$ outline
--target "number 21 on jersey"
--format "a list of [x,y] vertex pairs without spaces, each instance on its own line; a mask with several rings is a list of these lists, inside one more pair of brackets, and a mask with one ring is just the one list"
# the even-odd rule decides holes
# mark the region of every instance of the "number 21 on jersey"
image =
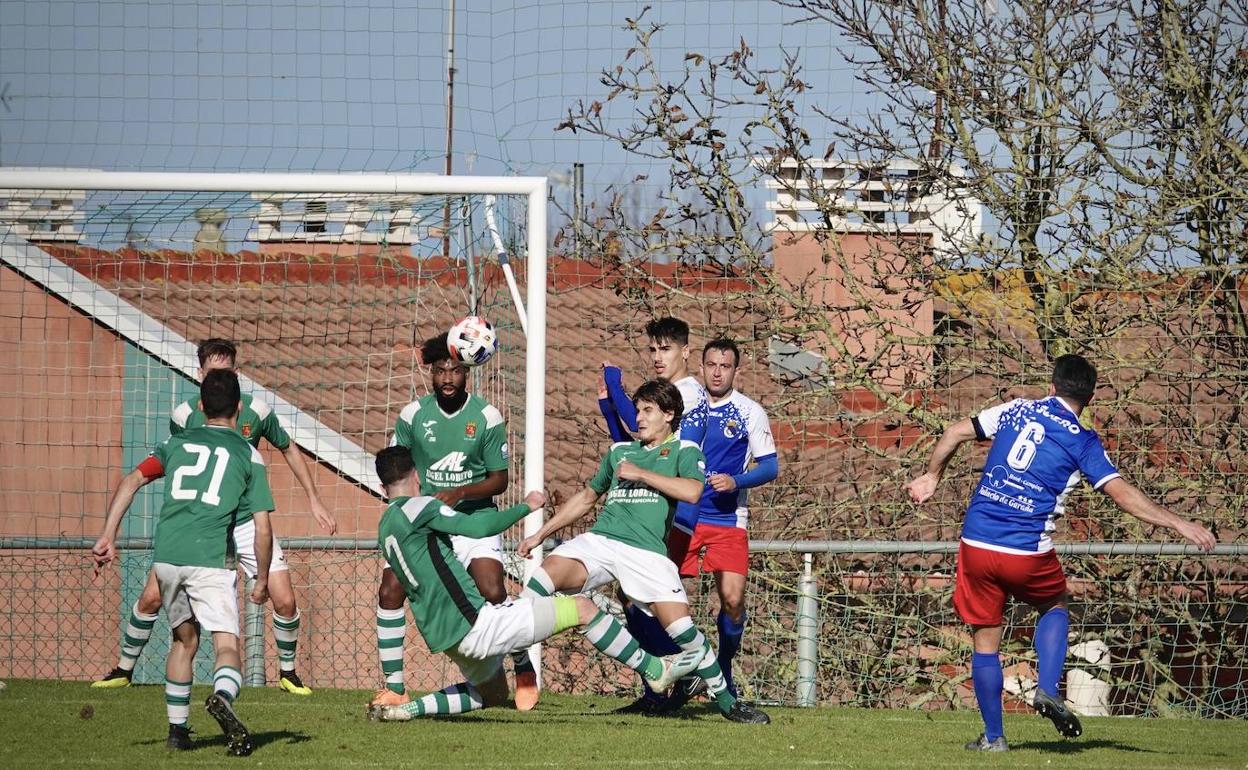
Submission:
[[[179,467],[175,472],[172,481],[171,497],[176,500],[194,500],[198,498],[207,505],[219,505],[221,501],[219,493],[230,458],[229,452],[223,447],[210,448],[199,444],[187,443],[182,445],[183,449],[197,456],[193,465]],[[197,490],[184,488],[183,483],[201,475],[207,467],[210,457],[215,458],[210,482],[206,490],[201,493]]]

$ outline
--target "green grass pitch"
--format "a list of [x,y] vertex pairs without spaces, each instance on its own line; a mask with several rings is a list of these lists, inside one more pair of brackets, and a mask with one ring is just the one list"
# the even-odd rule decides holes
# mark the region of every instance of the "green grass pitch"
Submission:
[[1081,740],[1061,740],[1048,721],[1036,716],[1006,715],[1006,732],[1014,751],[1004,755],[973,755],[961,746],[980,732],[975,712],[940,713],[832,708],[811,709],[771,708],[772,725],[748,726],[727,723],[704,705],[691,707],[684,718],[622,717],[609,713],[626,701],[608,697],[546,696],[536,711],[523,715],[509,709],[493,709],[466,716],[391,724],[369,723],[363,715],[368,692],[320,690],[305,698],[267,689],[244,688],[237,711],[255,734],[258,749],[250,758],[228,758],[217,726],[201,707],[209,688],[194,688],[191,719],[195,750],[175,755],[166,751],[163,687],[147,686],[105,691],[88,689],[86,682],[15,681],[0,692],[0,768],[110,766],[261,766],[265,768],[369,767],[474,768],[651,768],[882,767],[893,768],[1016,767],[1129,768],[1248,768],[1248,724],[1232,720],[1088,718]]

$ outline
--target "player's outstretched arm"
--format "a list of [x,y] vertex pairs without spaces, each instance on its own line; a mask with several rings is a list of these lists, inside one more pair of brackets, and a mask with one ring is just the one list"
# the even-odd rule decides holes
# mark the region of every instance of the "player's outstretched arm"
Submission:
[[1211,550],[1217,542],[1215,536],[1205,527],[1199,523],[1184,519],[1156,503],[1135,486],[1120,477],[1112,479],[1103,486],[1103,491],[1110,496],[1121,509],[1145,523],[1166,527],[1173,530],[1193,544],[1206,551]]
[[255,527],[254,532],[254,551],[256,558],[256,577],[251,597],[252,603],[263,604],[268,600],[268,580],[273,548],[273,535],[269,511],[261,511],[254,514]]
[[509,481],[509,474],[507,470],[488,471],[482,480],[468,485],[440,490],[433,497],[454,508],[462,501],[466,499],[473,500],[491,498],[506,491]]
[[947,465],[961,444],[976,438],[976,432],[971,418],[966,418],[949,425],[939,439],[934,448],[925,473],[911,481],[906,487],[912,501],[921,504],[932,497]]
[[447,513],[444,509],[443,514],[429,521],[430,528],[448,534],[453,534],[473,538],[489,537],[501,533],[544,504],[545,500],[544,493],[537,491],[530,491],[521,503],[503,510],[488,510],[478,511],[470,515],[453,511]]
[[120,524],[139,489],[159,477],[159,474],[149,477],[141,467],[137,467],[125,476],[110,502],[101,535],[90,550],[95,564],[95,574],[99,574],[101,568],[116,557],[115,541]]
[[331,535],[336,533],[337,525],[336,519],[322,502],[316,489],[314,480],[300,449],[297,443],[292,440],[282,452],[287,464],[308,498],[311,513],[321,528]]
[[630,432],[635,433],[638,429],[636,407],[625,390],[622,381],[622,373],[619,368],[611,365],[607,362],[603,362],[603,383],[614,408],[624,428]]
[[697,503],[701,498],[704,488],[704,480],[668,476],[644,469],[624,459],[619,465],[617,471],[618,477],[623,480],[638,481],[668,497],[687,503]]
[[523,540],[517,548],[518,555],[527,558],[532,551],[548,537],[554,534],[578,520],[592,509],[600,494],[591,487],[585,486],[560,507],[556,513],[547,520],[536,534]]

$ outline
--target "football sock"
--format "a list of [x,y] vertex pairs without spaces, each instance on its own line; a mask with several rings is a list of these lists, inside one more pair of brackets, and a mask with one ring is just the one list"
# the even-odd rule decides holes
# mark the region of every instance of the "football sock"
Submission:
[[147,615],[140,612],[137,600],[132,608],[124,631],[118,667],[127,671],[132,671],[150,637],[154,625],[159,615]]
[[984,734],[987,740],[992,741],[1003,735],[1002,696],[1004,677],[998,653],[981,653],[977,652],[973,654],[972,675],[974,689],[985,728]]
[[385,681],[386,688],[397,694],[401,695],[405,693],[403,666],[404,647],[406,632],[406,611],[401,607],[397,609],[387,609],[377,606],[376,614],[377,647],[381,670]]
[[[658,656],[670,655],[680,652],[680,647],[673,642],[657,619],[642,610],[636,604],[630,603],[625,608],[626,627],[646,652]],[[653,691],[648,682],[643,678],[642,683],[644,694],[651,695]]]
[[663,664],[660,659],[644,651],[633,637],[612,615],[599,611],[592,621],[581,629],[580,633],[585,636],[598,651],[651,678],[657,678],[663,674]]
[[705,681],[709,695],[715,699],[717,707],[723,712],[727,712],[737,699],[728,688],[714,650],[705,637],[693,624],[692,619],[686,616],[675,621],[666,627],[666,632],[681,649],[687,651],[700,651],[703,656],[696,671],[697,675]]
[[718,661],[728,687],[735,694],[736,689],[733,683],[732,672],[732,660],[740,649],[744,628],[748,615],[743,613],[740,621],[735,621],[721,610],[717,619],[717,625],[719,636]]
[[288,618],[281,616],[274,612],[273,617],[274,636],[278,650],[280,671],[284,673],[294,671],[296,667],[296,651],[301,614],[297,608],[293,616]]
[[1069,616],[1067,609],[1063,607],[1055,607],[1046,612],[1038,621],[1034,637],[1034,641],[1038,662],[1038,687],[1046,693],[1056,698],[1058,694],[1058,685],[1067,651],[1068,642]]
[[179,682],[166,678],[165,691],[165,697],[168,720],[171,725],[186,725],[189,718],[190,704],[191,681]]
[[480,693],[472,684],[465,682],[450,686],[440,691],[425,695],[399,707],[416,716],[454,715],[484,708]]
[[575,597],[554,597],[555,625],[553,633],[557,634],[563,631],[580,625],[579,614]]
[[241,687],[241,672],[236,668],[229,666],[219,666],[214,673],[213,680],[214,692],[223,696],[232,703],[239,694]]
[[556,591],[553,582],[547,573],[539,567],[534,571],[521,595],[526,595],[544,597],[553,595]]

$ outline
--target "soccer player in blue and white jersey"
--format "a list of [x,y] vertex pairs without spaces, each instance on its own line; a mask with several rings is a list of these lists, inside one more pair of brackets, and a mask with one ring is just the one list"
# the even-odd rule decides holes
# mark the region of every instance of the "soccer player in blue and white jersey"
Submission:
[[1147,523],[1169,528],[1207,552],[1217,543],[1213,535],[1203,525],[1183,519],[1155,503],[1118,473],[1095,432],[1082,425],[1078,417],[1093,397],[1097,370],[1080,355],[1063,355],[1056,360],[1048,398],[1036,400],[1015,399],[948,426],[935,446],[926,471],[906,487],[913,502],[922,503],[931,498],[948,462],[962,443],[975,439],[992,441],[983,473],[966,512],[957,563],[954,605],[960,617],[972,627],[974,652],[971,677],[986,731],[965,748],[980,751],[1008,751],[1002,724],[1003,674],[998,654],[1007,595],[1029,604],[1040,614],[1035,633],[1039,682],[1032,705],[1066,737],[1077,737],[1083,732],[1077,717],[1058,696],[1058,685],[1067,648],[1068,618],[1066,581],[1050,538],[1067,497],[1082,478],[1111,497],[1122,510]]
[[[745,592],[749,561],[747,491],[772,481],[778,476],[778,459],[769,420],[762,406],[733,388],[740,361],[740,350],[732,340],[721,338],[709,342],[702,352],[702,372],[708,397],[706,427],[702,448],[707,460],[707,484],[698,506],[678,508],[669,541],[669,555],[680,568],[681,577],[695,577],[700,571],[713,573],[721,606],[717,621],[719,663],[732,693],[737,693],[732,677],[732,661],[740,647],[746,620]],[[667,707],[676,708],[688,699],[689,691],[677,689]]]

